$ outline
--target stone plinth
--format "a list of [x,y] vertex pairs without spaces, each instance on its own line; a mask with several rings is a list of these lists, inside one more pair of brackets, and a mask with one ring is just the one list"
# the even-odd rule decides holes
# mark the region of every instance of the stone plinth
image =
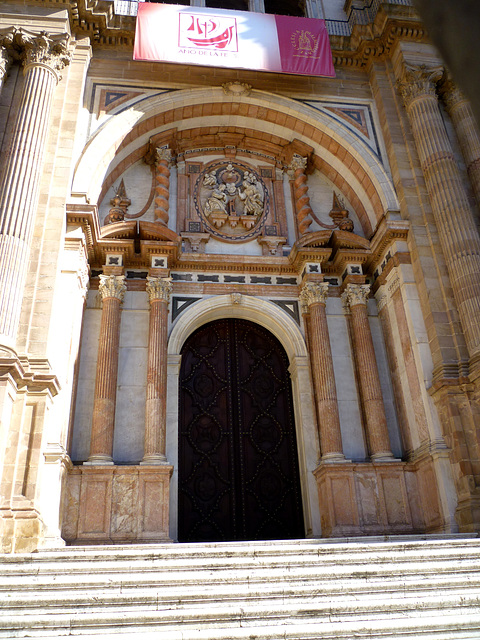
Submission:
[[[416,533],[441,529],[441,512],[434,482],[422,497],[425,504],[419,504],[418,480],[423,486],[430,480],[429,470],[422,467],[421,479],[417,477],[418,468],[403,462],[387,462],[385,463],[361,463],[321,464],[314,472],[317,482],[321,514],[322,532],[323,537],[403,534]],[[425,508],[428,502],[428,517],[425,517]]]
[[153,542],[170,542],[169,533],[169,482],[174,467],[168,465],[142,466],[115,466],[104,467],[84,466],[74,467],[69,473],[66,484],[62,535],[68,543],[80,544],[107,544]]

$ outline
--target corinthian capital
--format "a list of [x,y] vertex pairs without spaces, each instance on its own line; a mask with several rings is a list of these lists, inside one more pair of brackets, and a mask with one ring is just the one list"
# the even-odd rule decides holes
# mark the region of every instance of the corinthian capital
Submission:
[[396,83],[401,93],[406,107],[408,108],[412,102],[418,98],[429,96],[436,96],[436,85],[443,75],[443,68],[439,66],[431,67],[424,65],[405,65],[403,77]]
[[163,161],[170,163],[172,162],[172,151],[171,149],[167,147],[168,148],[157,148],[155,154],[155,159],[156,163]]
[[43,31],[38,34],[31,34],[21,30],[16,39],[23,48],[22,56],[25,71],[32,66],[41,66],[46,67],[55,74],[58,82],[61,78],[60,72],[70,63],[71,58],[71,54],[68,50],[69,35],[65,33],[61,34],[49,35],[47,32]]
[[122,303],[126,291],[125,276],[106,275],[102,274],[100,277],[99,291],[103,300],[106,298],[118,298]]
[[439,87],[440,93],[443,99],[448,112],[451,113],[451,111],[461,104],[468,101],[467,99],[448,73],[446,73]]
[[6,75],[7,69],[10,63],[11,59],[6,48],[0,44],[0,86],[5,75]]
[[309,306],[316,303],[326,304],[328,294],[329,284],[324,282],[320,283],[306,282],[301,291],[299,296],[302,307],[307,311]]
[[172,291],[172,283],[171,278],[151,277],[147,277],[147,282],[146,289],[149,296],[150,303],[159,300],[168,303],[170,299],[170,295]]
[[356,305],[366,305],[369,296],[370,290],[370,285],[358,285],[350,283],[347,286],[342,296],[342,300],[345,306],[350,308]]
[[295,170],[299,169],[303,171],[305,170],[307,166],[308,158],[297,155],[294,155],[291,162],[290,167],[291,169],[295,171]]

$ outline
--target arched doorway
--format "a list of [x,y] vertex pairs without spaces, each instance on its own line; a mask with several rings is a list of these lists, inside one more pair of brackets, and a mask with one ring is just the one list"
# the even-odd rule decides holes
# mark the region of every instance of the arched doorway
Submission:
[[291,390],[287,355],[279,342],[269,331],[250,321],[237,318],[226,318],[203,325],[190,336],[183,346],[179,388],[179,423],[178,540],[183,541],[205,541],[303,538],[304,528]]

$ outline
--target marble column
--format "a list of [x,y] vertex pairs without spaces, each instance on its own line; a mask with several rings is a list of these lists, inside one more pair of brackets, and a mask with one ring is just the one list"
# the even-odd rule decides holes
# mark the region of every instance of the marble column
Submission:
[[446,78],[441,84],[440,89],[445,105],[450,116],[458,139],[465,162],[466,169],[471,182],[478,205],[480,206],[480,137],[478,128],[470,103],[460,90],[450,78]]
[[49,36],[45,33],[30,34],[21,30],[12,30],[11,37],[22,51],[25,80],[14,125],[10,144],[4,159],[5,169],[0,187],[0,342],[14,348],[19,319],[35,217],[44,151],[48,130],[54,91],[61,77],[59,73],[70,60],[67,47],[69,38],[67,34]]
[[113,464],[113,448],[119,348],[121,305],[126,290],[125,276],[101,275],[99,289],[102,299],[102,311],[95,385],[90,452],[87,464]]
[[370,285],[358,285],[349,283],[342,296],[343,303],[350,311],[352,341],[357,369],[357,377],[361,404],[363,409],[368,447],[371,459],[375,461],[384,461],[393,459],[390,443],[379,375],[371,332],[368,317],[367,305],[370,289]]
[[326,314],[326,302],[328,294],[328,283],[320,283],[306,282],[300,293],[300,299],[304,307],[308,307],[309,315],[308,327],[309,331],[309,346],[315,394],[321,453],[321,460],[334,462],[344,460],[343,450],[332,356]]
[[307,177],[305,171],[307,164],[307,158],[295,155],[292,160],[290,167],[294,172],[294,194],[299,234],[301,236],[309,231],[307,230],[312,223],[310,216],[312,211],[308,194]]
[[147,291],[150,302],[150,316],[146,400],[145,427],[144,456],[141,464],[166,464],[166,406],[167,384],[167,351],[168,329],[168,303],[172,289],[171,278],[147,277]]
[[169,166],[172,159],[172,154],[170,148],[156,148],[155,165],[156,170],[155,177],[156,182],[154,203],[155,203],[154,211],[155,221],[167,226],[169,219],[168,210],[169,212],[169,198],[170,176],[170,171]]
[[480,239],[460,173],[442,118],[436,94],[436,84],[443,74],[443,69],[422,66],[405,66],[404,75],[399,84],[410,122],[421,166],[429,194],[442,248],[470,358],[471,371],[480,371],[480,307]]

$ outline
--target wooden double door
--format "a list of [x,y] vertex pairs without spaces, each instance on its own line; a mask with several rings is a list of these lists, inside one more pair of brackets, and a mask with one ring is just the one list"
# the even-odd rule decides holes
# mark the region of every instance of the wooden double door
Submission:
[[203,326],[189,337],[182,351],[179,403],[179,541],[221,541],[304,538],[304,528],[291,388],[286,352],[276,338],[257,324],[239,319],[223,319]]

